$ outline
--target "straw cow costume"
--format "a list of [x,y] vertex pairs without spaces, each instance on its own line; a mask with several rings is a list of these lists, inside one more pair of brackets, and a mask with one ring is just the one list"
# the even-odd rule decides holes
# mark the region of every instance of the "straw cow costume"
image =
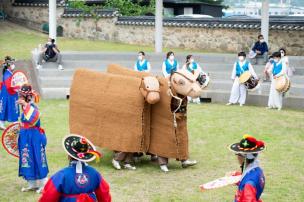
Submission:
[[[78,70],[75,74],[71,90],[70,111],[70,128],[71,132],[80,134],[86,130],[93,130],[90,134],[86,133],[91,138],[101,147],[105,147],[115,151],[132,152],[141,152],[153,154],[159,156],[159,162],[163,165],[167,166],[168,158],[174,158],[180,160],[188,160],[188,138],[186,116],[187,96],[196,97],[200,95],[202,90],[195,80],[193,74],[183,71],[172,74],[170,81],[165,78],[158,78],[160,85],[160,101],[151,103],[148,98],[149,94],[159,92],[159,90],[151,90],[150,86],[143,82],[148,75],[114,65],[108,67],[108,74],[97,73],[84,70]],[[117,79],[118,81],[109,85],[103,77],[108,77],[110,81]],[[96,86],[97,90],[93,92],[90,90],[91,86]],[[186,167],[188,163],[195,164],[195,162],[184,161]],[[79,118],[79,110],[83,112]],[[118,93],[113,93],[114,87]]]
[[149,143],[150,127],[149,128],[150,118],[150,109],[149,105],[153,104],[159,100],[159,84],[157,79],[143,72],[136,72],[139,76],[127,76],[103,73],[81,69],[76,71],[71,88],[70,103],[70,129],[72,133],[80,134],[84,134],[93,141],[100,147],[107,148],[116,152],[114,159],[118,161],[125,161],[128,165],[133,152],[143,152],[147,151]]

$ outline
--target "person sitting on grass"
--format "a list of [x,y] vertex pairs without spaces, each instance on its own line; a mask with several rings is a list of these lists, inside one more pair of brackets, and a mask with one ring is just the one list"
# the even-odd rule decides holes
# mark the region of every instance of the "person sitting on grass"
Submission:
[[266,147],[263,141],[258,141],[253,137],[249,135],[244,135],[240,142],[230,145],[228,148],[236,154],[241,169],[241,173],[235,172],[235,175],[242,174],[241,179],[238,184],[238,189],[235,196],[235,202],[262,202],[261,197],[264,189],[265,183],[265,177],[262,170],[259,165],[258,154],[266,148]]
[[43,190],[42,196],[40,197],[39,202],[56,202],[61,201],[94,202],[96,201],[101,202],[111,202],[110,188],[108,184],[98,171],[85,163],[100,159],[101,154],[97,152],[94,145],[87,139],[79,135],[71,134],[73,135],[66,136],[63,140],[63,147],[65,151],[68,155],[69,162],[69,166],[59,171],[52,176],[45,186]]
[[58,68],[59,70],[63,70],[62,61],[62,57],[59,50],[58,46],[55,43],[55,39],[49,38],[48,37],[48,41],[40,54],[39,54],[37,67],[35,68],[40,69],[42,66],[42,60],[45,60],[45,62],[55,62],[58,64]]

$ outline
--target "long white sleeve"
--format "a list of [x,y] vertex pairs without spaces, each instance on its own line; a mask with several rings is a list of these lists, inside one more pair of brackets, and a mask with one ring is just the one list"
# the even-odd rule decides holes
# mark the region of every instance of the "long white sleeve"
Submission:
[[231,77],[232,80],[234,80],[236,76],[236,63],[234,63],[232,72]]
[[137,68],[137,63],[135,63],[134,66],[134,70],[137,71],[138,71]]

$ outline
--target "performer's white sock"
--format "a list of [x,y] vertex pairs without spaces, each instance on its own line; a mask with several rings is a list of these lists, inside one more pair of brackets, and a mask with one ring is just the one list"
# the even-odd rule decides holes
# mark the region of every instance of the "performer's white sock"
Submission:
[[5,121],[0,121],[0,127],[4,128],[5,127],[4,123],[5,125]]

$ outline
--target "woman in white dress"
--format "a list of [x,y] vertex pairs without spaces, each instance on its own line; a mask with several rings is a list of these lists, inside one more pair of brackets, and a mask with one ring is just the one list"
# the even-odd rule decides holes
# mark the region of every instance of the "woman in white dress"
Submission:
[[173,52],[171,51],[169,51],[166,55],[166,60],[163,62],[162,67],[162,72],[164,77],[167,78],[172,74],[170,73],[177,71],[179,69],[179,65],[176,59],[175,60],[175,56]]
[[231,92],[229,102],[225,105],[230,105],[234,104],[239,103],[240,106],[243,106],[245,104],[247,91],[245,85],[239,83],[239,79],[240,75],[246,71],[249,71],[254,78],[257,79],[259,79],[258,78],[250,62],[246,60],[246,54],[245,52],[242,52],[238,53],[238,59],[234,64],[232,73],[231,78],[233,80],[233,84]]
[[276,108],[281,111],[283,98],[283,93],[278,92],[276,89],[276,83],[275,79],[285,74],[286,76],[286,63],[283,62],[281,58],[281,53],[279,52],[275,52],[271,55],[273,55],[274,61],[270,69],[269,68],[269,72],[271,75],[271,84],[268,102],[268,109],[275,108]]
[[289,77],[293,76],[293,73],[294,71],[292,67],[290,67],[289,62],[288,55],[287,57],[286,49],[282,48],[279,50],[279,51],[281,55],[282,64],[283,63],[284,63],[286,67],[286,73]]

